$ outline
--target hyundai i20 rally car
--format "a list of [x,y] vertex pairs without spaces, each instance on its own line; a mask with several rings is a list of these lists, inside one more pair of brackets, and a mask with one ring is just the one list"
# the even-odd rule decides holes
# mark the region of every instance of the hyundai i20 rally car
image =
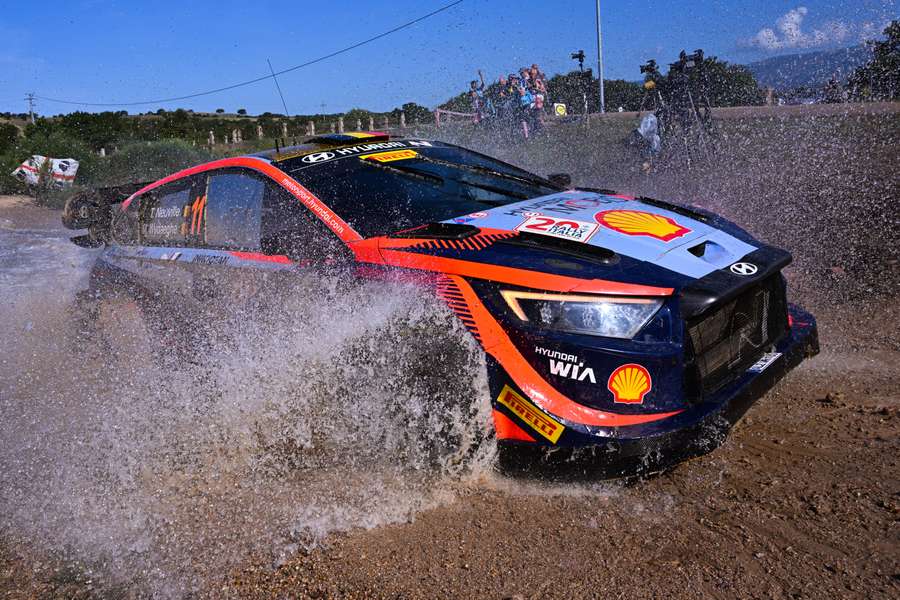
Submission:
[[89,233],[72,239],[83,246],[104,246],[94,272],[188,296],[240,269],[298,271],[340,264],[361,278],[405,276],[446,302],[485,351],[496,436],[501,446],[550,447],[601,447],[606,452],[636,456],[655,448],[675,449],[710,422],[733,421],[802,359],[818,352],[815,318],[787,301],[782,269],[792,260],[788,253],[761,243],[730,222],[702,210],[600,190],[569,188],[565,175],[547,179],[473,151],[437,141],[392,138],[379,132],[318,136],[298,146],[198,165],[145,186],[124,198],[83,197],[68,207],[64,220],[70,227],[89,227]]

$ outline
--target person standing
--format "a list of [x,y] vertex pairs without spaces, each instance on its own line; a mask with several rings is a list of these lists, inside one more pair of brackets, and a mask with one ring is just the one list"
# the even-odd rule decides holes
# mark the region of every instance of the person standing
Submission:
[[484,115],[484,93],[485,85],[482,72],[479,69],[478,73],[480,80],[480,85],[478,80],[472,80],[470,83],[470,88],[469,95],[473,111],[475,114],[475,122],[479,124],[482,120]]

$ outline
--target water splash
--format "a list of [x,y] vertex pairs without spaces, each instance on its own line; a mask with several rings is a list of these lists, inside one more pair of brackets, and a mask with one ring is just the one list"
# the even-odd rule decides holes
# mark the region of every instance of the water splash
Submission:
[[[417,512],[452,500],[457,482],[487,467],[491,459],[490,412],[483,358],[471,337],[445,307],[423,299],[422,291],[394,283],[295,282],[253,306],[227,311],[218,306],[218,318],[202,322],[210,343],[203,352],[183,352],[159,325],[128,298],[107,299],[93,324],[80,320],[72,294],[84,281],[84,268],[72,268],[61,286],[59,271],[33,269],[28,289],[18,289],[19,302],[1,308],[4,331],[13,331],[0,374],[0,502],[5,508],[1,530],[34,548],[71,564],[106,586],[121,585],[163,596],[180,596],[213,585],[250,554],[277,563],[295,551],[313,549],[335,531],[407,521]],[[28,333],[15,325],[26,321],[34,325]]]

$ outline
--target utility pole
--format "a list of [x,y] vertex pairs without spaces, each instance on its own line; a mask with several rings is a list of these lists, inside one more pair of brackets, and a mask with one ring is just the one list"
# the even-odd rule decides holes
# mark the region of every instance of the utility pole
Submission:
[[600,7],[600,0],[596,0],[596,19],[597,37],[598,59],[599,90],[600,94],[600,112],[605,113],[604,74],[603,73],[602,42]]
[[29,114],[29,119],[32,124],[36,123],[35,122],[34,111],[35,99],[35,95],[32,91],[32,93],[27,93],[25,99],[28,104]]

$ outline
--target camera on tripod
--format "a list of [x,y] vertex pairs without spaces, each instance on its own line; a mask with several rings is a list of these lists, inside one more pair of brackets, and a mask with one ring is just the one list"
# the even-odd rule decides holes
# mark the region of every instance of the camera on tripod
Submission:
[[680,53],[678,62],[670,63],[670,70],[677,73],[687,73],[694,69],[702,68],[704,57],[704,53],[702,49],[699,49],[688,55],[683,49]]
[[644,64],[640,66],[640,74],[649,74],[652,78],[660,75],[659,71],[658,66],[655,60],[651,59]]
[[580,51],[571,53],[571,58],[578,61],[579,65],[579,69],[583,72],[584,70],[583,65],[585,58],[585,54],[583,50],[578,50]]

